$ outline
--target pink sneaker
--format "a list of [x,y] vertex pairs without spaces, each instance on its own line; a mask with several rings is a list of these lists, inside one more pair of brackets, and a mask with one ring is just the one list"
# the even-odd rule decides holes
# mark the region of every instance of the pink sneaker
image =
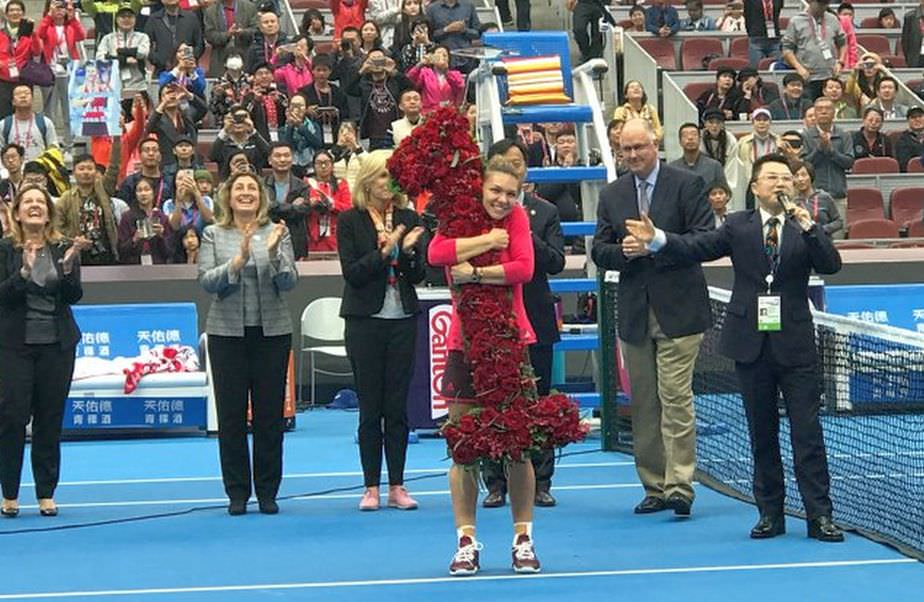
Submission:
[[368,487],[365,491],[359,505],[359,511],[378,511],[380,506],[379,495],[379,489],[376,487]]
[[404,486],[390,486],[387,505],[391,508],[396,508],[402,510],[414,510],[418,508],[418,503],[412,498],[410,496]]

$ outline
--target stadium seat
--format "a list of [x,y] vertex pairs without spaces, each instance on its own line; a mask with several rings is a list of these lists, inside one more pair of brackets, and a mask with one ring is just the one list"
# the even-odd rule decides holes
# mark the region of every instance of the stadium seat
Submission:
[[920,187],[911,187],[907,188],[894,189],[891,195],[890,210],[892,220],[902,228],[907,229],[912,222],[924,220],[924,188]]
[[770,69],[770,67],[778,60],[770,57],[766,57],[768,58],[763,58],[759,60],[758,66],[758,70],[762,71]]
[[908,233],[908,237],[920,238],[924,238],[924,221],[918,221],[912,223],[909,228]]
[[780,16],[779,21],[780,33],[787,28],[790,20],[788,16]]
[[924,172],[924,164],[922,164],[920,157],[913,157],[909,159],[906,165],[906,171],[909,173],[920,173]]
[[877,34],[857,34],[857,44],[868,52],[873,52],[882,56],[889,55],[893,53],[890,41],[885,35]]
[[882,54],[881,57],[884,65],[893,69],[898,68],[906,68],[907,64],[904,56],[895,54]]
[[884,219],[883,201],[880,190],[876,188],[849,188],[847,196],[847,221],[848,225],[858,221],[872,219]]
[[733,57],[718,57],[711,60],[708,65],[708,71],[715,71],[720,68],[729,68],[734,69],[737,71],[750,65],[749,60],[745,58]]
[[683,40],[681,46],[681,61],[682,69],[686,71],[695,70],[705,70],[703,60],[708,57],[724,57],[724,51],[721,41],[716,38],[689,38]]
[[910,241],[906,240],[892,243],[889,244],[888,248],[919,248],[924,247],[924,241]]
[[899,226],[891,220],[883,219],[867,219],[851,223],[848,228],[848,239],[893,238],[900,238]]
[[731,40],[729,53],[729,57],[748,59],[749,57],[749,38],[745,36],[743,37],[736,37]]
[[335,45],[333,40],[325,40],[323,41],[315,41],[315,45],[314,49],[316,54],[333,54],[335,50]]
[[898,161],[891,157],[866,157],[854,161],[852,174],[900,173]]
[[650,55],[651,55],[659,66],[667,70],[676,70],[677,67],[676,54],[673,41],[661,38],[644,38],[638,40],[639,45]]
[[866,17],[861,20],[860,25],[861,29],[879,29],[879,20],[877,16],[872,16],[870,17]]
[[289,0],[289,5],[293,10],[322,9],[330,9],[330,0]]
[[870,243],[846,241],[845,242],[837,241],[836,244],[837,249],[874,249],[877,247]]
[[686,96],[695,103],[698,98],[704,91],[709,90],[715,87],[714,82],[692,82],[685,85],[683,89]]

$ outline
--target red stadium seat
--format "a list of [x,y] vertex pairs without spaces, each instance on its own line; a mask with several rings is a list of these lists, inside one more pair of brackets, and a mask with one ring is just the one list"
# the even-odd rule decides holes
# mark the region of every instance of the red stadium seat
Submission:
[[890,41],[886,36],[879,34],[857,34],[857,44],[868,52],[873,52],[882,55],[890,55],[893,53]]
[[719,57],[711,60],[708,65],[708,71],[715,71],[720,68],[730,68],[737,71],[749,66],[749,60],[745,58],[733,57]]
[[904,56],[895,54],[883,54],[881,57],[884,65],[893,69],[898,68],[906,68],[907,64]]
[[767,57],[768,58],[763,58],[759,60],[758,66],[758,70],[762,71],[767,70],[778,60],[773,58]]
[[870,17],[866,17],[861,20],[859,28],[863,29],[879,29],[879,20],[877,16],[872,16]]
[[920,157],[913,157],[907,161],[906,170],[909,173],[924,173],[924,164],[922,164]]
[[870,243],[855,242],[849,241],[842,242],[837,240],[836,245],[837,249],[874,249],[877,247]]
[[748,49],[749,45],[749,37],[736,37],[731,40],[729,53],[729,57],[749,59]]
[[917,238],[920,237],[924,238],[924,221],[918,221],[911,224],[908,231],[908,236]]
[[846,217],[848,225],[858,221],[872,219],[884,219],[883,201],[880,190],[876,188],[849,188],[847,196],[847,213]]
[[779,24],[781,31],[780,33],[787,28],[790,20],[789,17],[785,16],[780,16],[779,19]]
[[900,171],[898,161],[891,157],[867,157],[856,160],[853,165],[853,174],[859,174],[896,173]]
[[924,188],[918,187],[895,189],[891,196],[890,211],[892,220],[903,228],[907,228],[912,222],[924,220]]
[[848,238],[853,239],[892,238],[900,238],[899,226],[891,220],[883,219],[869,219],[858,221],[849,225],[848,232]]
[[701,70],[705,69],[703,62],[705,58],[710,56],[717,57],[725,56],[721,41],[716,38],[689,38],[683,40],[681,46],[681,62],[683,70]]
[[920,248],[924,247],[924,241],[901,241],[888,244],[888,248]]
[[329,0],[289,0],[290,7],[294,10],[321,9],[330,9],[330,4]]
[[716,85],[712,82],[692,82],[685,85],[683,89],[686,96],[695,103],[698,98],[704,91],[713,89]]
[[676,70],[677,67],[676,54],[673,42],[662,38],[644,38],[638,40],[639,45],[650,55],[654,58],[657,64],[662,68],[668,70]]

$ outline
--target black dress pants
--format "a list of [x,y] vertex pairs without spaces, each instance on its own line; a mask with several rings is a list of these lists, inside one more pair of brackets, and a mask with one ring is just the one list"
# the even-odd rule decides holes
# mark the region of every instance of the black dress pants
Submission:
[[22,349],[0,348],[0,479],[3,497],[16,500],[19,496],[27,424],[32,417],[32,434],[31,459],[37,499],[52,498],[59,480],[60,466],[60,441],[65,402],[70,389],[76,350],[72,347],[62,350],[59,344],[46,345],[28,345]]
[[576,5],[573,12],[573,34],[581,54],[581,63],[594,58],[603,58],[603,36],[599,29],[599,20],[603,17],[602,8],[598,3],[589,1],[579,1]]
[[13,114],[12,97],[13,90],[18,83],[13,83],[0,81],[0,119],[2,119]]
[[784,473],[780,455],[778,399],[781,391],[789,419],[796,480],[809,520],[832,514],[832,505],[829,495],[830,482],[823,433],[818,414],[820,406],[820,394],[816,364],[794,367],[780,365],[773,355],[769,337],[765,337],[761,354],[755,362],[747,364],[736,363],[736,371],[740,382],[749,428],[754,464],[753,492],[761,514],[781,515],[783,511],[785,492]]
[[[282,478],[285,384],[292,335],[264,336],[261,327],[246,327],[244,337],[208,335],[208,349],[217,403],[220,457],[225,491],[230,500],[245,501],[250,498],[252,486],[259,500],[275,500]],[[252,477],[247,437],[247,422],[248,400],[252,403],[253,465]]]
[[[518,31],[531,31],[530,8],[531,0],[515,0],[516,12],[516,25]],[[502,22],[507,23],[513,20],[511,13],[509,0],[497,0],[496,3]]]
[[407,415],[407,396],[414,367],[417,321],[415,317],[394,320],[365,317],[346,317],[345,343],[353,371],[358,398],[359,414],[358,438],[365,487],[376,487],[380,485],[383,446],[389,474],[389,486],[403,485],[409,427]]
[[[534,344],[529,347],[530,361],[537,379],[537,391],[540,396],[548,395],[550,391],[553,359],[553,350],[552,345]],[[554,473],[554,450],[550,449],[532,455],[531,460],[534,467],[536,482],[536,490],[548,492],[551,486],[551,480]],[[489,491],[506,494],[507,486],[503,463],[484,461],[482,465],[482,473],[485,486]]]

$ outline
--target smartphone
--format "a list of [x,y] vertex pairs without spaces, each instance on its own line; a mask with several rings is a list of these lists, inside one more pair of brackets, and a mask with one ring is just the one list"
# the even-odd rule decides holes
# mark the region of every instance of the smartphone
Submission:
[[386,64],[386,60],[383,56],[382,58],[376,58],[371,61],[371,64],[376,67],[384,67]]
[[232,114],[232,121],[235,123],[240,124],[245,122],[247,118],[247,113],[239,112]]
[[188,60],[193,58],[193,50],[188,47],[184,47],[181,53],[181,57]]

